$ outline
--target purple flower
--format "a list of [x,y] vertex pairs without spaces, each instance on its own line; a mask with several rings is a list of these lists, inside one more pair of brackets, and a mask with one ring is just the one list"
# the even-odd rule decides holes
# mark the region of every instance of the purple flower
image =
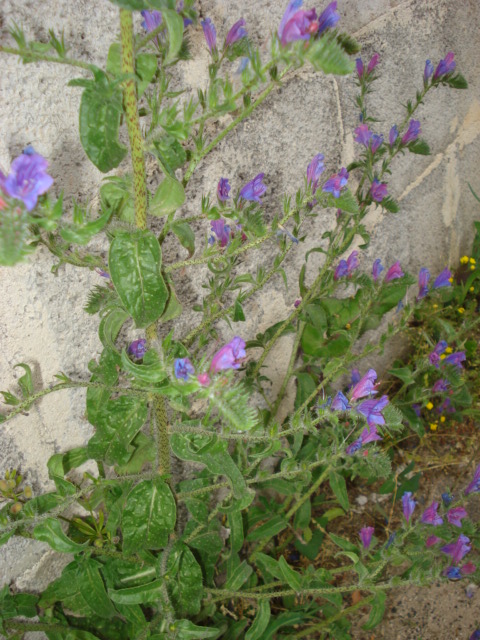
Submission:
[[417,503],[413,498],[411,492],[405,492],[402,497],[402,503],[403,513],[407,523],[409,522],[414,510]]
[[472,481],[465,490],[465,495],[467,495],[471,493],[480,492],[480,465],[478,465],[474,473],[473,479]]
[[261,203],[260,197],[264,195],[267,189],[266,185],[262,181],[265,174],[264,173],[260,173],[251,181],[246,184],[241,190],[239,195],[243,200],[253,201]]
[[317,33],[319,35],[325,31],[326,29],[334,27],[340,19],[340,15],[336,12],[337,6],[337,2],[335,1],[329,4],[323,12],[319,15],[318,20],[318,28]]
[[390,130],[389,135],[389,143],[392,148],[398,137],[398,130],[397,125],[393,125]]
[[142,10],[141,14],[144,19],[140,25],[149,33],[153,31],[158,27],[159,27],[162,21],[162,13],[156,10],[152,11]]
[[429,360],[430,364],[438,368],[438,364],[440,360],[440,356],[444,353],[447,347],[447,342],[444,340],[440,340],[437,344],[434,349],[429,355]]
[[361,436],[346,448],[346,454],[351,455],[360,449],[363,445],[368,443],[374,441],[382,440],[381,436],[378,435],[377,430],[375,425],[372,425],[370,429],[366,428],[362,431]]
[[378,53],[374,53],[374,54],[370,60],[367,67],[367,75],[371,73],[378,64],[380,59],[380,57]]
[[434,501],[424,512],[421,517],[421,522],[425,524],[430,524],[436,526],[443,524],[443,518],[437,514],[439,503]]
[[358,383],[360,381],[361,377],[360,373],[358,369],[354,368],[351,372],[351,383],[352,387]]
[[434,74],[433,79],[436,80],[442,76],[446,75],[454,71],[456,67],[456,64],[454,60],[454,52],[449,52],[444,59],[441,60],[438,64]]
[[383,142],[383,136],[381,135],[376,134],[372,134],[370,141],[370,148],[372,152],[374,155]]
[[419,272],[418,283],[419,288],[419,292],[416,298],[417,302],[418,301],[426,296],[428,292],[427,284],[430,278],[430,271],[426,268],[422,267]]
[[444,576],[451,580],[460,580],[463,576],[459,567],[449,566],[449,567],[445,569],[442,573]]
[[354,140],[356,142],[363,145],[368,148],[370,143],[370,140],[372,136],[372,132],[369,131],[367,124],[361,124],[353,131],[356,136]]
[[455,526],[462,527],[461,520],[468,515],[466,511],[463,507],[454,507],[448,511],[447,515],[447,519],[449,523]]
[[133,358],[139,359],[143,358],[146,352],[146,339],[139,339],[132,342],[129,346],[127,352],[135,357]]
[[373,264],[372,270],[372,274],[374,282],[377,282],[381,272],[385,269],[384,268],[381,263],[381,259],[376,259]]
[[245,28],[244,28],[246,23],[244,19],[240,19],[232,26],[227,35],[225,42],[225,46],[228,47],[232,45],[239,40],[247,36],[247,32]]
[[294,308],[299,308],[297,307],[301,304],[302,300],[300,299],[296,299],[298,300],[295,300],[294,304]]
[[212,230],[217,237],[221,247],[224,247],[228,245],[230,241],[230,234],[231,230],[229,225],[227,225],[223,219],[219,219],[211,221],[210,225]]
[[216,30],[210,18],[207,17],[204,21],[201,22],[206,42],[211,54],[216,48]]
[[210,383],[210,378],[208,373],[206,372],[200,373],[202,374],[197,375],[197,379],[199,383],[203,386],[208,386]]
[[366,374],[362,377],[354,387],[352,391],[351,400],[356,400],[366,396],[376,394],[377,392],[375,389],[375,381],[377,378],[377,374],[374,369],[369,369]]
[[463,367],[461,363],[462,362],[466,360],[466,357],[465,352],[455,352],[451,354],[450,354],[444,359],[443,364],[450,364],[455,366],[460,369],[464,368]]
[[217,197],[219,201],[224,202],[230,198],[229,193],[231,188],[229,182],[227,178],[220,178],[217,187]]
[[427,59],[425,64],[424,75],[424,82],[426,83],[432,75],[434,70],[434,67],[432,63],[429,59]]
[[432,388],[432,393],[441,393],[447,391],[449,384],[448,380],[444,379],[440,379],[435,382],[435,383]]
[[463,534],[461,534],[456,542],[450,543],[442,547],[441,546],[441,551],[446,554],[451,556],[453,564],[458,564],[469,551],[471,550],[470,539]]
[[324,163],[323,165],[324,155],[322,154],[317,154],[312,160],[309,164],[307,170],[307,183],[311,188],[314,194],[318,187],[318,183],[320,176],[324,170]]
[[343,166],[338,174],[333,174],[326,182],[322,189],[323,192],[330,192],[335,198],[339,198],[341,190],[347,183],[349,175],[346,169]]
[[351,408],[349,404],[348,400],[342,391],[338,391],[336,395],[331,404],[331,410],[345,411]]
[[387,183],[381,183],[376,177],[372,183],[369,192],[373,200],[377,202],[381,202],[388,194],[387,187]]
[[420,122],[417,120],[411,119],[407,131],[401,139],[402,145],[406,145],[416,140],[419,136],[421,132]]
[[447,287],[451,286],[450,278],[452,278],[452,274],[450,270],[446,267],[438,276],[434,282],[433,288],[436,289],[442,287]]
[[337,280],[341,277],[350,276],[355,269],[359,267],[358,256],[358,251],[353,251],[347,259],[347,260],[341,259],[335,271],[334,276],[334,280]]
[[427,538],[426,543],[426,547],[429,548],[437,544],[441,539],[438,537],[434,535],[431,535]]
[[179,379],[188,380],[189,376],[194,374],[195,370],[189,358],[178,358],[174,360],[174,370],[176,378]]
[[447,397],[441,405],[436,408],[436,412],[440,414],[444,412],[455,413],[455,409],[451,404],[451,399]]
[[374,527],[364,527],[360,530],[359,534],[363,547],[363,548],[367,550],[370,546],[372,538],[374,531]]
[[382,425],[385,424],[385,420],[381,412],[389,403],[388,396],[384,395],[379,399],[374,398],[363,401],[355,410],[366,417],[368,426],[372,426],[376,424]]
[[106,279],[110,280],[110,276],[108,272],[105,271],[98,268],[97,267],[96,271],[100,276]]
[[246,357],[245,344],[244,340],[236,335],[230,342],[225,345],[213,356],[210,368],[212,373],[227,369],[238,369],[240,366],[240,361]]
[[384,281],[387,283],[395,279],[401,278],[405,275],[402,270],[399,261],[396,261],[389,269],[386,274],[385,279]]
[[291,0],[288,5],[278,29],[278,36],[283,46],[290,42],[298,40],[308,40],[312,33],[316,33],[318,26],[316,11],[313,9],[307,11],[300,9],[304,0]]
[[49,164],[44,157],[36,153],[32,147],[28,148],[12,162],[9,175],[5,176],[0,170],[0,187],[6,195],[23,202],[28,211],[32,211],[36,205],[39,196],[45,193],[53,185],[53,178],[45,172]]
[[418,417],[422,416],[421,415],[421,405],[417,403],[413,403],[412,406],[412,408],[417,416]]
[[480,629],[475,630],[477,631],[472,632],[474,633],[470,636],[469,640],[480,640]]

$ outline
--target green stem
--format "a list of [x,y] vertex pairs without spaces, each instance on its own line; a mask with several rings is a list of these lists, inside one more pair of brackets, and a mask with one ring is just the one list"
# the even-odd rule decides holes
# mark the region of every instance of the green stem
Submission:
[[373,600],[374,596],[368,596],[357,603],[339,611],[328,619],[321,622],[307,627],[303,630],[290,637],[295,638],[313,637],[312,634],[315,633],[315,637],[318,637],[317,632],[327,629],[333,623],[344,618],[359,609],[367,605]]
[[[303,589],[298,591],[291,589],[260,593],[255,592],[251,590],[245,591],[233,591],[225,589],[204,588],[209,595],[214,596],[210,602],[215,603],[220,601],[240,598],[245,599],[261,600],[294,596],[300,597],[303,596],[319,597],[326,596],[337,593],[349,593],[361,589],[358,584],[344,586]],[[406,584],[410,584],[407,580],[400,585],[393,585],[389,582],[382,583],[367,586],[369,591],[382,591]]]
[[227,136],[229,132],[235,128],[241,121],[247,117],[265,100],[275,87],[277,83],[272,81],[256,100],[243,110],[238,117],[233,120],[228,126],[215,137],[209,145],[196,154],[190,163],[183,179],[183,186],[187,185],[197,166],[204,157],[222,140]]
[[303,321],[299,321],[298,324],[294,342],[292,346],[290,358],[286,372],[276,399],[272,409],[272,416],[275,417],[277,413],[285,393],[294,368],[303,331],[305,324]]
[[91,72],[95,69],[94,65],[82,61],[69,58],[62,58],[43,54],[28,50],[17,49],[12,47],[0,46],[0,53],[4,53],[21,56],[25,62],[38,62],[42,61],[49,62],[81,68]]
[[132,12],[120,8],[120,19],[122,54],[122,73],[131,76],[123,83],[125,117],[129,136],[131,151],[131,158],[133,170],[134,198],[135,206],[135,223],[138,229],[146,229],[147,194],[143,146],[143,140],[140,127],[134,76],[135,68],[134,64],[133,29]]

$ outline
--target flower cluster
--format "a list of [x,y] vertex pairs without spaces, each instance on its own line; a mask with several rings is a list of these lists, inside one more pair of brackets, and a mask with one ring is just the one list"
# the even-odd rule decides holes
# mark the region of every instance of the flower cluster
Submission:
[[[245,344],[244,340],[236,335],[232,340],[215,353],[210,364],[209,370],[197,375],[198,382],[203,386],[208,386],[210,383],[210,374],[214,374],[220,371],[230,369],[238,369],[243,361],[246,357]],[[177,358],[174,362],[174,372],[177,379],[187,380],[195,374],[195,369],[189,358]]]
[[303,4],[303,0],[290,0],[290,1],[279,25],[277,33],[281,43],[284,46],[292,42],[300,40],[308,40],[313,36],[318,36],[328,29],[334,27],[340,19],[337,9],[337,2],[331,2],[323,12],[317,17],[316,9],[304,10],[301,8]]

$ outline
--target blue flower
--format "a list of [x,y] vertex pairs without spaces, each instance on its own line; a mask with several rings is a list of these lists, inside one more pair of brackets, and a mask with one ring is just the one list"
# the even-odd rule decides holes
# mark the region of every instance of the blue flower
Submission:
[[229,199],[229,193],[231,188],[229,182],[227,178],[220,178],[219,182],[217,186],[217,196],[219,201],[224,202]]
[[421,130],[420,122],[417,120],[411,119],[407,131],[401,139],[402,145],[406,145],[414,141],[420,136]]
[[127,352],[137,359],[142,359],[146,352],[146,339],[139,339],[132,342],[129,346]]
[[351,408],[347,398],[342,392],[343,391],[338,391],[336,395],[331,404],[331,410],[345,411]]
[[306,11],[301,9],[304,0],[291,0],[288,5],[277,31],[280,41],[283,46],[291,42],[299,40],[309,40],[312,34],[316,33],[319,25],[317,21],[317,17],[315,9]]
[[402,497],[402,501],[403,513],[407,523],[409,522],[414,510],[417,503],[413,498],[411,492],[404,492]]
[[179,379],[188,380],[189,376],[194,374],[195,370],[189,358],[178,358],[174,360],[174,370],[176,378]]
[[398,137],[398,129],[396,125],[393,125],[390,130],[389,135],[389,143],[392,148]]
[[430,278],[430,271],[426,268],[422,267],[419,272],[418,280],[419,292],[416,298],[417,302],[428,294],[428,289],[427,285]]
[[333,197],[336,198],[340,197],[341,190],[347,183],[349,175],[346,168],[342,167],[339,173],[332,175],[330,179],[328,179],[322,189],[323,192],[328,192],[332,193]]
[[247,32],[245,28],[244,28],[246,23],[244,19],[240,19],[232,26],[227,35],[225,42],[225,46],[228,47],[232,45],[239,40],[247,36]]
[[319,36],[324,30],[334,27],[340,19],[340,16],[337,11],[337,2],[335,1],[330,3],[318,18],[318,28],[317,32]]
[[215,27],[210,18],[207,17],[204,21],[201,22],[202,27],[207,45],[211,54],[216,48],[216,31]]
[[438,64],[434,74],[433,79],[436,80],[440,78],[445,75],[447,75],[455,70],[456,66],[454,59],[454,52],[449,52],[444,59],[441,60]]
[[347,259],[347,260],[341,259],[334,273],[334,280],[337,280],[341,277],[347,276],[351,276],[354,270],[359,267],[358,256],[358,251],[353,251]]
[[322,154],[317,154],[312,160],[309,164],[307,170],[307,184],[311,187],[313,194],[317,190],[318,184],[319,179],[324,170],[324,163],[323,165],[324,155]]
[[264,195],[267,189],[266,185],[262,181],[264,177],[265,173],[260,173],[251,181],[246,184],[241,190],[239,195],[243,200],[253,201],[261,203],[260,197]]
[[432,75],[434,70],[434,67],[432,63],[429,59],[427,59],[425,64],[424,75],[424,82],[426,83],[428,80]]
[[11,163],[10,173],[6,176],[0,170],[0,187],[5,194],[15,199],[22,201],[28,211],[32,211],[36,206],[39,196],[45,193],[53,185],[53,178],[45,172],[49,164],[44,157],[37,153],[31,147],[28,148]]
[[381,272],[385,269],[384,268],[381,263],[381,258],[380,260],[379,258],[374,261],[372,269],[372,274],[374,282],[377,282]]
[[452,274],[450,270],[446,267],[438,276],[434,282],[433,288],[436,289],[442,287],[447,287],[451,286],[450,278],[451,279],[452,278]]

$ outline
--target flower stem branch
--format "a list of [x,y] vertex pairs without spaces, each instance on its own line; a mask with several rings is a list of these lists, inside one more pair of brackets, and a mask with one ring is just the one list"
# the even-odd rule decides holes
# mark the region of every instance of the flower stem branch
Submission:
[[86,70],[92,72],[95,67],[89,63],[75,59],[52,56],[25,49],[20,49],[4,46],[0,46],[0,53],[5,53],[20,56],[25,63],[38,62],[49,62],[81,68]]

